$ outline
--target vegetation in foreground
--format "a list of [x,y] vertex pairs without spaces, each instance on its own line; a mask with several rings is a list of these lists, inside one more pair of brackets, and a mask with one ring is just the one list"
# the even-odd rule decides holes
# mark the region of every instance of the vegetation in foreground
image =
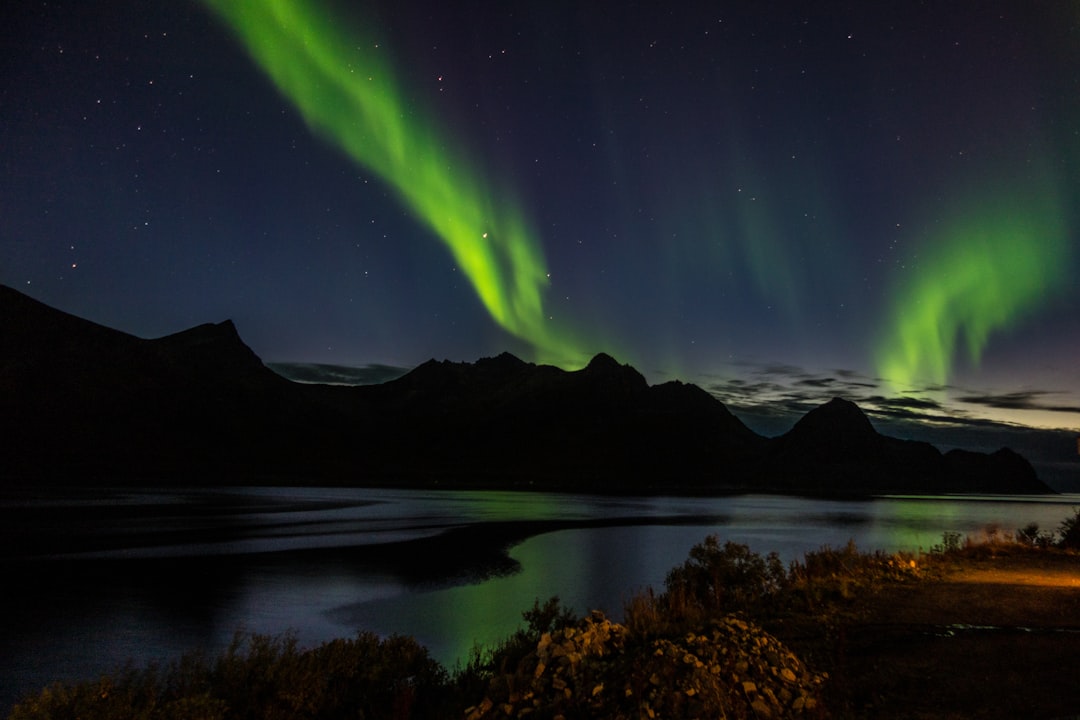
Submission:
[[848,714],[850,701],[829,680],[836,634],[846,616],[857,611],[858,601],[896,583],[910,583],[942,573],[958,563],[999,553],[1032,552],[1074,552],[1080,550],[1080,509],[1050,533],[1031,525],[1010,534],[990,528],[977,540],[949,532],[929,553],[862,553],[851,544],[841,549],[822,548],[785,568],[776,555],[759,556],[745,546],[709,537],[692,549],[685,563],[669,571],[663,592],[645,591],[627,604],[622,625],[595,613],[581,620],[552,599],[524,613],[526,626],[494,648],[476,650],[467,665],[450,674],[411,638],[363,633],[303,650],[291,637],[241,636],[217,659],[190,654],[167,666],[130,669],[92,681],[53,685],[13,708],[11,720],[55,718],[115,719],[434,718],[485,718],[824,717]]

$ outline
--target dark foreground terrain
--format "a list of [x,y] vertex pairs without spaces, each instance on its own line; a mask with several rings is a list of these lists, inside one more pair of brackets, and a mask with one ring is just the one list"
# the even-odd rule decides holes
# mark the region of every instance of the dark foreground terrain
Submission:
[[856,599],[835,621],[830,637],[816,637],[803,648],[830,669],[830,705],[836,717],[917,718],[1063,718],[1080,716],[1080,688],[1075,670],[1080,660],[1080,556],[1037,552],[1019,552],[1015,550],[951,562],[938,576],[914,582],[889,584],[869,596]]
[[892,587],[865,602],[861,616],[842,626],[843,636],[838,643],[834,680],[837,692],[859,716],[891,718],[938,718],[995,717],[1063,718],[1080,716],[1080,684],[1076,670],[1080,665],[1080,556],[1044,553],[996,554],[960,563],[935,580]]
[[1063,718],[1080,716],[1080,557],[1072,547],[1080,531],[1080,513],[1064,524],[1060,543],[1044,535],[991,536],[976,542],[950,538],[929,553],[893,555],[824,548],[785,568],[775,556],[760,557],[741,545],[708,538],[666,577],[664,592],[648,591],[628,601],[622,624],[595,613],[580,620],[551,600],[524,613],[527,625],[497,647],[479,650],[467,666],[448,673],[409,637],[380,638],[367,633],[304,650],[288,638],[240,637],[219,659],[189,656],[167,668],[138,669],[69,686],[56,685],[16,706],[10,718],[469,718],[822,718]]

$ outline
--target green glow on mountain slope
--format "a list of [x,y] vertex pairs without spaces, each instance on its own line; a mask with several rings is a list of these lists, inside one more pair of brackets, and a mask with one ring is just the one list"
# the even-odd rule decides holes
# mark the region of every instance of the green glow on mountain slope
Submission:
[[513,198],[497,193],[433,126],[404,99],[394,76],[386,50],[360,35],[345,31],[343,21],[309,0],[203,0],[231,26],[260,67],[268,74],[279,90],[294,103],[312,129],[344,149],[352,159],[377,173],[445,244],[493,319],[504,329],[532,345],[540,361],[573,364],[586,358],[569,339],[558,336],[545,314],[542,295],[549,279],[541,247],[531,234],[524,215]]
[[961,347],[972,364],[977,364],[993,333],[1008,329],[1024,319],[1068,283],[1069,249],[1064,215],[1053,200],[1053,192],[1033,197],[991,197],[966,214],[957,215],[943,231],[932,237],[920,257],[916,274],[894,294],[891,320],[877,352],[877,369],[882,378],[895,389],[907,389],[928,382],[940,384],[948,380]]

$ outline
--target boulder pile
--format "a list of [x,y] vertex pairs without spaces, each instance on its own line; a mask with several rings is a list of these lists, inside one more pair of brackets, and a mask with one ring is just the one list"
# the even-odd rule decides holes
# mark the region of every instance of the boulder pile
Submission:
[[524,659],[513,674],[493,677],[483,702],[466,710],[466,720],[497,718],[776,718],[825,716],[820,694],[827,675],[811,672],[780,641],[753,624],[732,615],[715,620],[700,632],[675,638],[635,637],[627,628],[595,613],[577,624],[542,636],[535,650]]

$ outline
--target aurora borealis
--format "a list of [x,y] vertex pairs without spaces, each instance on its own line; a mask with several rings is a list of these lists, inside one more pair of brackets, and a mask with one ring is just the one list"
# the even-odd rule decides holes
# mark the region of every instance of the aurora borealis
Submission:
[[1018,198],[1007,192],[993,209],[982,207],[946,225],[938,236],[931,235],[922,263],[924,269],[902,287],[896,298],[894,317],[886,326],[890,332],[882,341],[878,367],[881,377],[898,389],[916,387],[925,382],[946,384],[958,355],[964,355],[972,364],[977,364],[995,332],[1004,331],[1048,299],[1068,288],[1071,250],[1061,211],[1053,204],[1054,194],[1048,190],[1041,194]]
[[374,170],[443,241],[475,289],[486,310],[501,327],[532,344],[537,356],[546,361],[579,361],[570,348],[556,344],[546,326],[541,293],[548,277],[543,257],[511,196],[496,196],[479,182],[466,159],[453,154],[450,144],[408,110],[396,86],[390,64],[380,58],[376,44],[354,28],[355,38],[339,30],[326,7],[300,0],[207,0],[237,31],[252,54],[316,132],[327,135],[360,164]]
[[1080,283],[1080,15],[1071,3],[836,4],[826,12],[798,3],[637,4],[554,2],[513,4],[210,0],[87,3],[17,1],[4,28],[0,281],[67,311],[145,337],[231,317],[252,349],[268,362],[412,367],[431,357],[470,360],[508,350],[530,360],[577,367],[602,350],[636,366],[653,382],[677,378],[701,384],[731,406],[777,401],[804,410],[821,398],[843,393],[883,417],[941,417],[1080,428]]

